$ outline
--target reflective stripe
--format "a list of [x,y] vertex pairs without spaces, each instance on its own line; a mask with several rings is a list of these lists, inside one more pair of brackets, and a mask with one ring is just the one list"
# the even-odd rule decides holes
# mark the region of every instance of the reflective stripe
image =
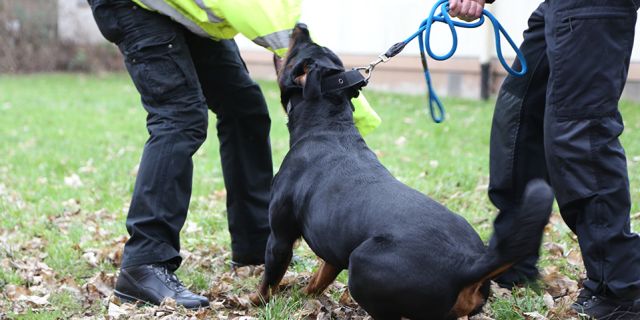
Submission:
[[217,23],[223,22],[225,20],[214,14],[214,13],[211,9],[204,4],[204,0],[195,0],[196,4],[207,13],[208,18],[210,22]]
[[264,36],[258,37],[252,40],[255,43],[261,46],[266,48],[270,48],[273,50],[288,48],[290,38],[291,30],[280,30],[282,31],[275,32]]
[[170,17],[177,22],[185,26],[192,32],[200,36],[209,38],[211,36],[195,23],[187,18],[180,12],[170,5],[163,0],[138,0],[148,7],[149,7]]

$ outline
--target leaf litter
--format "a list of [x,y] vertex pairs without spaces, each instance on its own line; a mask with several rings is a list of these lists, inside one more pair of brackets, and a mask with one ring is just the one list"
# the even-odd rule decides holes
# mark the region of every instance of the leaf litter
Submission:
[[[54,309],[51,298],[57,294],[66,294],[77,300],[82,306],[82,311],[70,316],[75,318],[92,317],[111,319],[259,319],[261,309],[251,305],[248,296],[255,288],[263,271],[263,267],[244,267],[232,271],[228,265],[230,253],[224,248],[215,245],[181,252],[184,258],[182,269],[191,270],[208,274],[208,289],[199,293],[208,297],[212,303],[209,309],[193,311],[176,306],[175,301],[166,301],[160,306],[138,305],[123,303],[113,295],[116,278],[115,272],[121,263],[123,246],[128,237],[112,234],[100,226],[106,222],[115,223],[119,214],[102,209],[95,212],[85,212],[79,200],[70,198],[62,203],[60,213],[48,218],[65,235],[73,223],[81,220],[86,231],[82,243],[101,244],[83,249],[78,243],[76,249],[82,250],[81,260],[72,263],[86,263],[94,275],[85,279],[75,279],[59,275],[45,263],[47,240],[40,237],[21,240],[17,246],[9,244],[18,238],[18,229],[0,231],[0,241],[2,252],[0,256],[0,267],[14,274],[19,279],[18,283],[0,283],[0,317],[7,314],[19,314],[30,310],[34,312],[48,312]],[[541,281],[544,287],[542,298],[545,310],[519,311],[523,319],[579,319],[569,307],[576,297],[580,284],[575,280],[583,274],[582,261],[577,246],[573,241],[566,243],[565,231],[557,229],[560,222],[557,212],[545,230],[544,255],[551,264],[543,268]],[[362,320],[370,318],[351,297],[345,284],[336,281],[325,293],[317,297],[302,297],[301,305],[289,315],[289,319],[345,319]],[[279,295],[287,296],[302,288],[311,276],[310,272],[296,272],[289,270],[283,280]],[[493,284],[490,302],[499,299],[514,300],[514,292],[500,288]],[[0,196],[4,200],[25,206],[19,195],[0,184]],[[204,230],[201,225],[191,222],[186,225],[184,236],[196,237]],[[467,319],[473,320],[497,319],[488,304],[481,313]],[[208,201],[217,201],[224,198],[226,193],[217,190]],[[567,275],[563,265],[570,265],[577,273]],[[92,168],[89,161],[85,167]],[[93,171],[84,168],[83,172]],[[13,252],[17,247],[19,254]]]

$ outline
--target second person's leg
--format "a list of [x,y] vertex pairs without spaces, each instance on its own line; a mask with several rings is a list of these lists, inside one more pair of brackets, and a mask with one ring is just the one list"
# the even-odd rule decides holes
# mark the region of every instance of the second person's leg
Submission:
[[[640,237],[630,231],[630,198],[625,153],[618,138],[624,127],[618,108],[618,102],[625,83],[633,44],[636,18],[635,8],[631,0],[554,0],[550,2],[546,28],[550,74],[545,121],[545,146],[551,181],[563,216],[577,235],[587,272],[587,280],[583,283],[592,295],[617,300],[611,309],[619,308],[624,300],[640,299]],[[594,307],[594,300],[589,300],[585,306]],[[599,319],[602,314],[591,314],[589,310],[584,310]]]
[[273,168],[269,136],[271,124],[265,99],[259,86],[251,79],[234,40],[213,41],[190,34],[188,41],[204,94],[210,107],[216,114],[221,160],[227,195],[227,203],[228,219],[232,242],[232,261],[241,264],[264,264],[264,252],[269,234],[268,209]]

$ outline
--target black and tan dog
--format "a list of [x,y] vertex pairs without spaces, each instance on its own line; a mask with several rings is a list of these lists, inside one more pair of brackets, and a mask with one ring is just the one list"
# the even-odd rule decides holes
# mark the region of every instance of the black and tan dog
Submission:
[[299,24],[292,35],[290,52],[279,74],[282,104],[288,109],[290,138],[290,150],[274,180],[270,208],[271,234],[267,246],[265,272],[258,292],[252,296],[253,303],[268,299],[281,280],[290,262],[294,242],[302,236],[316,255],[324,261],[305,289],[307,294],[320,294],[344,268],[349,270],[349,289],[354,299],[375,319],[454,319],[479,311],[489,294],[488,281],[521,258],[539,250],[542,234],[550,214],[553,198],[550,188],[542,181],[530,181],[524,196],[517,224],[506,234],[497,234],[495,248],[487,248],[467,221],[433,200],[396,180],[383,166],[367,146],[353,123],[351,98],[357,94],[358,87],[347,87],[341,90],[327,90],[327,80],[343,73],[345,69],[338,57],[329,50],[312,42],[305,26]]

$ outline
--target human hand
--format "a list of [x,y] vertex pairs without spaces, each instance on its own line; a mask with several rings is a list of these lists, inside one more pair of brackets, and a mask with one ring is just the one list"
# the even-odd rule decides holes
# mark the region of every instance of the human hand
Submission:
[[449,15],[452,17],[456,17],[462,20],[469,22],[473,21],[481,17],[483,9],[485,4],[485,0],[449,0]]

